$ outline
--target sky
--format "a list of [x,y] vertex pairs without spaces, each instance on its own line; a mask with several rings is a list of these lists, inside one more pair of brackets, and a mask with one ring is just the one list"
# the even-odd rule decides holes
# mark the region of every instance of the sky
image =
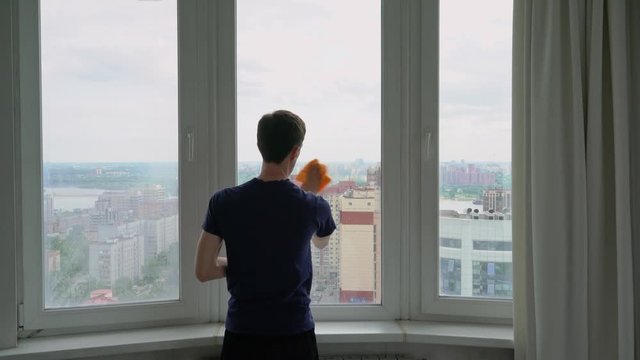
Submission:
[[[176,1],[98,0],[41,0],[43,159],[52,162],[177,161],[178,98]],[[264,113],[279,109],[288,109],[300,115],[308,125],[301,159],[319,158],[324,161],[381,160],[381,0],[237,0],[238,157],[240,161],[260,160],[255,137],[257,121]],[[511,2],[504,0],[447,0],[441,2],[440,97],[440,161],[510,161]]]
[[43,160],[55,162],[163,161],[177,159],[177,72],[176,1],[92,0],[41,0],[42,111],[43,141]]

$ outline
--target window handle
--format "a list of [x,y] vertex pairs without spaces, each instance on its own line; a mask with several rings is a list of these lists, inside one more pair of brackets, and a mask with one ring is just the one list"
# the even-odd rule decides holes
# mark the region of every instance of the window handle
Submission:
[[194,162],[195,160],[195,136],[193,132],[193,130],[188,130],[187,133],[187,158],[188,162]]
[[431,134],[430,130],[426,130],[423,134],[422,143],[422,151],[423,161],[430,161],[431,157]]

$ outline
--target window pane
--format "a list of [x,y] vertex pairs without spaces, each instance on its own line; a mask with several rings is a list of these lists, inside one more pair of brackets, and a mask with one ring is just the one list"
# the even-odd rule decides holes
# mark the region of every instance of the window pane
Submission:
[[316,158],[327,164],[333,181],[322,196],[330,203],[337,226],[328,246],[321,251],[312,246],[314,275],[311,296],[313,304],[358,303],[381,303],[381,217],[380,213],[381,173],[381,2],[371,0],[312,0],[303,2],[292,0],[239,0],[237,4],[238,112],[238,180],[240,184],[259,174],[261,157],[256,146],[256,124],[263,114],[278,109],[288,109],[301,116],[307,125],[307,133],[296,173],[307,161]]
[[[440,295],[447,296],[511,298],[511,242],[512,238],[511,219],[511,62],[512,0],[475,1],[471,0],[448,0],[440,2],[440,137],[440,169],[439,173],[440,211]],[[450,240],[459,238],[459,245]]]
[[115,303],[177,299],[179,295],[178,164],[177,7],[176,0],[150,1],[119,0],[41,0],[41,19],[43,188],[43,259],[45,308],[106,305]]

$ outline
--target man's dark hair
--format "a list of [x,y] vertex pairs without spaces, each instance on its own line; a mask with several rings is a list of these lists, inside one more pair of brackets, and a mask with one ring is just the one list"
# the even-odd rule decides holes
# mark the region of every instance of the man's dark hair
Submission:
[[306,131],[305,123],[298,115],[286,110],[279,110],[263,115],[258,124],[257,137],[258,147],[264,161],[270,163],[281,163],[294,147],[302,145]]

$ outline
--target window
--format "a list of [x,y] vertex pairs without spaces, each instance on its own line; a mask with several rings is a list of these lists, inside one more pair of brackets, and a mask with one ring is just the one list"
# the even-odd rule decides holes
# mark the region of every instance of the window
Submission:
[[477,240],[473,240],[473,249],[476,250],[502,251],[512,251],[512,243],[505,241]]
[[459,249],[461,248],[462,240],[458,238],[457,238],[440,237],[440,246],[442,247],[451,248],[455,248]]
[[506,262],[473,261],[473,294],[476,296],[499,297],[508,297],[512,296],[512,262]]
[[123,1],[79,2],[42,0],[40,7],[41,21],[43,205],[44,287],[45,309],[80,306],[97,306],[127,302],[174,300],[179,299],[179,215],[178,128],[177,5],[176,1],[149,2]]
[[461,295],[461,260],[459,259],[446,258],[441,256],[440,267],[440,271],[442,279],[442,292],[448,295]]
[[195,162],[182,137],[193,126],[189,123],[192,98],[202,100],[203,96],[194,94],[183,84],[194,81],[188,71],[197,52],[189,42],[178,43],[178,37],[194,36],[187,27],[179,27],[179,16],[193,17],[196,8],[173,1],[81,1],[29,0],[19,2],[20,26],[20,87],[23,255],[24,269],[25,330],[93,327],[129,323],[142,324],[153,321],[179,322],[210,314],[201,305],[207,298],[193,277],[193,242],[184,239],[196,239],[200,212],[194,213],[196,193],[206,193],[204,182],[194,175]]
[[[256,175],[255,122],[264,112],[287,107],[303,116],[310,129],[304,152],[330,164],[334,183],[326,193],[339,227],[334,235],[334,247],[313,252],[317,281],[313,290],[314,305],[327,305],[314,310],[317,319],[394,319],[399,311],[399,299],[385,295],[399,292],[399,268],[385,265],[385,259],[398,258],[399,241],[381,241],[399,232],[398,210],[386,215],[386,209],[397,209],[400,200],[382,191],[382,179],[391,189],[399,185],[399,164],[382,160],[397,157],[399,147],[386,145],[401,143],[395,120],[400,117],[400,98],[384,88],[395,85],[390,80],[401,66],[395,40],[383,48],[382,35],[399,40],[402,15],[396,4],[361,2],[336,13],[337,4],[313,3],[298,8],[307,20],[295,24],[316,37],[308,52],[320,57],[323,49],[332,49],[316,61],[303,51],[287,48],[299,60],[287,70],[257,54],[251,45],[269,43],[255,32],[260,19],[250,12],[264,4],[238,1],[200,2],[152,1],[84,1],[27,0],[19,2],[20,27],[20,83],[23,262],[35,265],[24,269],[24,329],[60,333],[124,326],[146,326],[158,321],[169,324],[224,319],[226,291],[222,282],[200,285],[193,275],[193,255],[203,213],[210,193]],[[293,36],[275,22],[260,25],[270,35]],[[283,2],[264,11],[285,14],[300,3]],[[367,25],[357,30],[347,27],[353,16],[367,18]],[[340,78],[317,77],[324,72],[340,72]],[[307,94],[297,91],[304,84],[309,84]],[[345,263],[349,250],[356,261]],[[255,96],[261,85],[264,97]],[[328,31],[314,32],[313,26]]]
[[[146,326],[155,322],[178,323],[224,320],[226,293],[223,281],[201,286],[193,275],[193,254],[208,196],[218,189],[241,183],[257,175],[260,158],[255,145],[256,123],[262,114],[283,107],[305,118],[309,130],[299,165],[315,157],[328,164],[334,181],[325,193],[338,227],[326,249],[314,251],[313,309],[316,320],[378,320],[461,316],[509,319],[512,287],[509,80],[511,4],[506,0],[477,4],[471,1],[414,1],[292,1],[224,0],[212,2],[109,0],[84,1],[20,0],[20,136],[23,263],[34,265],[24,269],[25,330],[71,332],[90,327]],[[408,304],[408,314],[401,313],[401,303]]]
[[[262,114],[281,108],[290,110],[302,117],[307,127],[307,134],[295,173],[311,159],[317,158],[328,165],[332,182],[322,194],[331,206],[338,229],[332,236],[328,246],[322,250],[312,247],[314,278],[311,294],[312,304],[378,304],[382,303],[381,262],[382,240],[381,227],[381,126],[381,2],[368,0],[332,1],[321,0],[300,2],[288,0],[269,1],[255,0],[237,0],[238,150],[238,183],[245,182],[259,173],[261,158],[255,144],[256,126]],[[359,19],[354,27],[353,18]]]
[[438,49],[437,59],[422,58],[422,101],[429,105],[424,108],[422,141],[423,151],[422,203],[423,234],[423,284],[422,314],[429,316],[450,315],[472,317],[510,318],[512,290],[511,227],[512,194],[511,181],[511,61],[512,0],[498,0],[479,2],[466,0],[422,2],[422,47]]
[[[471,244],[462,246],[463,252],[471,249],[482,250],[511,250],[511,90],[511,53],[512,3],[507,0],[499,0],[481,3],[467,0],[455,0],[440,2],[440,23],[439,158],[440,237],[463,228],[462,242]],[[480,296],[492,297],[496,293],[492,291],[475,291],[475,276],[473,291],[467,286],[463,286],[464,291],[458,295],[471,297]],[[444,287],[446,274],[441,272],[441,295],[449,295]],[[508,289],[500,292],[500,297],[512,297],[510,283]],[[463,257],[475,262],[478,254]],[[471,266],[471,261],[462,261],[462,268]],[[472,282],[471,278],[462,278],[463,284]],[[468,277],[472,273],[463,269],[462,273]],[[471,239],[479,237],[487,240],[482,242]],[[504,261],[511,262],[510,256],[505,256]],[[505,281],[510,281],[512,275],[508,274]]]

